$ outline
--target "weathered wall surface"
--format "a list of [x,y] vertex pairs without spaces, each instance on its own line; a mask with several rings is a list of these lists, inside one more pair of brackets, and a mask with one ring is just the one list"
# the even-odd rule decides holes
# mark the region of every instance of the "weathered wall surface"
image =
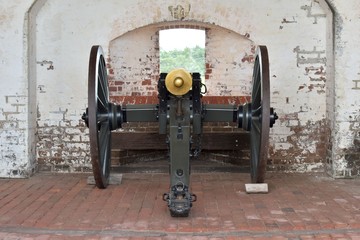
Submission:
[[329,4],[333,8],[335,13],[334,22],[334,53],[333,57],[334,71],[334,95],[331,101],[334,119],[332,123],[331,142],[332,149],[331,154],[328,159],[329,165],[329,172],[335,177],[351,177],[360,175],[360,57],[359,59],[360,50],[358,47],[358,40],[360,37],[360,1],[349,1],[349,2],[329,0]]
[[240,34],[220,27],[213,27],[210,25],[206,32],[206,66],[205,83],[208,90],[207,95],[214,96],[248,96],[252,88],[251,84],[253,68],[254,55],[256,46],[252,41],[248,39],[249,35]]
[[[272,82],[272,104],[281,116],[277,126],[272,130],[271,149],[271,163],[275,166],[297,169],[307,170],[323,166],[326,147],[325,125],[326,101],[325,89],[326,53],[326,13],[317,2],[307,0],[290,4],[286,1],[279,1],[273,4],[264,4],[260,2],[249,3],[245,1],[208,2],[186,1],[174,4],[162,1],[129,3],[111,1],[85,5],[76,1],[66,4],[60,4],[55,1],[47,1],[37,18],[38,25],[37,46],[44,46],[38,50],[37,57],[40,61],[47,61],[42,67],[39,63],[37,82],[41,89],[38,95],[39,109],[39,136],[38,151],[41,161],[51,166],[70,166],[87,164],[88,156],[73,154],[87,151],[81,134],[69,142],[63,132],[73,130],[77,135],[82,127],[77,119],[86,104],[87,93],[78,89],[86,89],[86,77],[88,50],[94,44],[101,44],[108,55],[112,95],[154,95],[156,88],[158,66],[157,44],[157,31],[165,25],[177,27],[180,21],[184,24],[203,25],[207,29],[206,54],[207,72],[206,81],[210,95],[221,96],[230,96],[249,95],[251,88],[251,79],[254,51],[256,44],[268,45],[270,55]],[[138,19],[137,8],[148,8],[150,15]],[[52,98],[60,94],[69,98]],[[93,12],[97,13],[98,18],[91,17]],[[53,69],[49,67],[49,61],[53,62]],[[308,29],[304,34],[299,28]],[[75,14],[81,8],[82,15]],[[56,129],[55,140],[52,133]],[[259,18],[254,15],[263,16]]]
[[109,68],[109,81],[111,96],[157,96],[157,82],[159,78],[159,33],[162,29],[177,28],[186,28],[201,29],[206,32],[206,72],[204,77],[207,88],[207,96],[248,96],[251,91],[251,81],[253,62],[253,58],[256,47],[253,42],[244,36],[230,30],[212,24],[193,21],[180,24],[176,22],[154,24],[136,29],[126,33],[111,41],[109,45],[109,56],[108,60]]
[[110,92],[111,96],[157,96],[157,82],[159,78],[159,53],[158,40],[159,42],[158,28],[154,26],[137,29],[124,34],[121,36],[111,41],[109,47],[110,52],[108,61],[109,65],[109,78]]
[[[119,1],[71,0],[5,1],[1,0],[0,25],[4,37],[0,39],[3,46],[15,46],[2,49],[5,58],[1,61],[0,71],[2,76],[0,92],[0,128],[1,147],[0,176],[27,176],[35,166],[35,146],[38,163],[50,170],[73,171],[89,170],[90,162],[87,130],[80,118],[87,105],[87,73],[89,52],[92,45],[101,44],[108,58],[111,84],[113,95],[154,95],[151,89],[156,83],[158,65],[156,43],[156,31],[165,25],[190,24],[208,26],[206,56],[209,94],[220,96],[246,95],[250,87],[254,48],[257,44],[266,45],[269,49],[271,80],[271,103],[280,117],[275,127],[271,130],[270,149],[270,164],[276,169],[303,171],[322,169],[326,165],[333,176],[342,177],[359,175],[359,92],[360,87],[359,72],[360,60],[355,39],[359,38],[359,3],[355,0],[349,0],[344,3],[340,0],[328,0],[330,8],[325,0],[277,1],[250,1],[242,0],[216,1],[167,1],[163,0],[141,1]],[[148,14],[140,14],[145,9]]]
[[23,23],[26,22],[28,17],[26,13],[31,5],[32,1],[25,1],[17,0],[15,1],[0,1],[0,29],[1,33],[0,42],[1,46],[0,53],[1,58],[0,63],[0,73],[1,77],[0,84],[0,177],[27,177],[34,171],[35,165],[35,148],[29,144],[30,135],[34,133],[30,125],[28,119],[29,108],[28,107],[29,95],[27,90],[28,86],[27,65],[27,50],[26,39],[23,34],[27,32],[27,25]]

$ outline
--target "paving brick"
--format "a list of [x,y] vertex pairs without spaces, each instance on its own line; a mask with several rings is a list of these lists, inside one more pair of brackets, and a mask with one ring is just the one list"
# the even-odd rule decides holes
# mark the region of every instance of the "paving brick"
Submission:
[[[122,185],[110,185],[105,191],[86,184],[87,175],[79,174],[46,174],[40,173],[29,179],[17,180],[0,180],[0,239],[85,239],[118,239],[356,239],[360,239],[359,217],[360,204],[357,197],[360,193],[359,185],[360,179],[352,180],[333,180],[322,175],[320,179],[317,175],[285,174],[268,173],[269,194],[247,195],[243,185],[249,179],[247,174],[224,173],[194,174],[191,182],[193,191],[198,197],[188,218],[172,218],[162,197],[162,193],[168,190],[168,174],[125,174]],[[344,206],[345,202],[351,206]]]

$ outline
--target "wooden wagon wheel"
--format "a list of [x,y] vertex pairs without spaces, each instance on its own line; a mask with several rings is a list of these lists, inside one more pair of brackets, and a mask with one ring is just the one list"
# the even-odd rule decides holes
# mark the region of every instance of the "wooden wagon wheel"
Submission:
[[264,182],[266,170],[268,150],[269,133],[271,122],[270,116],[271,112],[270,107],[270,89],[269,66],[268,52],[266,46],[259,46],[257,49],[254,66],[252,82],[252,92],[251,96],[252,100],[250,108],[251,113],[250,120],[250,133],[251,149],[250,156],[251,180],[255,183],[260,183]]
[[90,53],[88,80],[88,122],[89,130],[91,159],[95,181],[98,188],[106,188],[109,182],[110,170],[111,148],[111,122],[109,118],[111,111],[112,105],[109,101],[109,94],[107,74],[107,70],[102,48],[99,46],[93,46]]

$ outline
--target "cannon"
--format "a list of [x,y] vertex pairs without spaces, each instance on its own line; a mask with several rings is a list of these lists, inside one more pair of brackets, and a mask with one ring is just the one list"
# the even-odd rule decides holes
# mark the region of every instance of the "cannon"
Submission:
[[109,93],[106,64],[102,48],[98,46],[93,46],[90,53],[88,79],[88,107],[82,117],[89,129],[90,151],[94,178],[97,187],[103,189],[109,185],[111,145],[111,131],[121,128],[124,122],[159,122],[159,134],[166,134],[169,151],[169,163],[170,185],[168,192],[164,193],[163,198],[167,203],[171,216],[176,217],[188,217],[193,202],[198,198],[190,191],[190,158],[200,153],[201,149],[196,143],[196,139],[201,138],[203,122],[236,122],[236,126],[250,132],[250,174],[252,183],[260,183],[264,182],[267,162],[269,131],[278,117],[270,105],[269,64],[267,46],[258,46],[256,52],[253,71],[251,101],[242,105],[206,104],[202,103],[202,96],[206,89],[203,84],[199,73],[190,73],[183,69],[175,69],[167,73],[161,73],[158,82],[158,104],[117,105],[109,101]]

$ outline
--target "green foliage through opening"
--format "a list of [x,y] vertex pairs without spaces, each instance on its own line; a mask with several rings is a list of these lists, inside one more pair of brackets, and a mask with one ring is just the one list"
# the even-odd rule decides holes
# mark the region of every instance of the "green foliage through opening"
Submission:
[[169,72],[175,68],[183,68],[190,72],[199,72],[204,79],[205,73],[205,48],[197,46],[196,47],[190,48],[186,47],[185,49],[181,50],[176,50],[178,49],[167,51],[160,49],[160,72]]

